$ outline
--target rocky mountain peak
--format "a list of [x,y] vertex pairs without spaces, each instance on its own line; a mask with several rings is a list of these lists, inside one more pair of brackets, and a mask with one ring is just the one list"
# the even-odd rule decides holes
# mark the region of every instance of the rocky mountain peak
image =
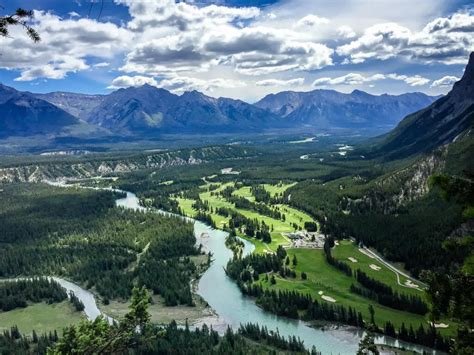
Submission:
[[474,98],[474,51],[470,55],[469,60],[461,80],[454,84],[452,92],[453,95],[459,96],[467,98]]

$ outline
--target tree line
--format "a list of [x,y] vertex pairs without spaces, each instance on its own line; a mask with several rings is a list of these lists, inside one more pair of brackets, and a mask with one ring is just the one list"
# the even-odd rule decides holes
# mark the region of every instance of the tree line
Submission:
[[38,278],[24,279],[12,281],[8,281],[0,282],[0,309],[5,312],[18,308],[24,308],[28,306],[28,303],[36,303],[45,302],[49,304],[63,302],[68,296],[66,292],[59,283],[51,279],[39,277]]
[[359,269],[355,273],[356,280],[365,288],[358,287],[353,284],[350,289],[353,292],[375,301],[385,306],[417,314],[424,315],[428,312],[428,306],[420,297],[409,295],[400,294],[392,289],[391,287],[377,280],[370,277],[365,273]]

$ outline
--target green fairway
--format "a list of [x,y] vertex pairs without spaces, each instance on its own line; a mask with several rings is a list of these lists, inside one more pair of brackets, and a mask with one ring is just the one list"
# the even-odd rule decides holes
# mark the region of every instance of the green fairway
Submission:
[[[275,273],[276,285],[272,285],[261,277],[259,282],[263,287],[276,289],[293,290],[310,295],[321,302],[327,302],[321,296],[328,296],[336,300],[335,304],[340,304],[352,307],[361,312],[365,320],[369,319],[368,304],[372,304],[375,310],[375,319],[377,324],[382,325],[388,321],[392,322],[396,327],[400,327],[403,321],[407,326],[411,325],[416,329],[422,323],[426,329],[428,322],[428,315],[423,316],[401,311],[380,305],[375,302],[358,295],[350,292],[350,285],[357,283],[355,279],[348,276],[327,263],[324,253],[321,249],[288,249],[287,252],[291,260],[295,254],[298,261],[297,265],[293,268],[297,274],[297,278],[282,278]],[[456,332],[454,326],[446,329],[439,329],[444,335],[452,335]],[[301,274],[303,270],[307,275],[307,280],[301,280]],[[449,321],[443,320],[444,323],[452,325]]]
[[270,193],[271,197],[274,197],[280,194],[282,194],[289,188],[297,184],[295,183],[290,183],[288,184],[280,183],[275,185],[271,184],[264,184],[264,188]]
[[[422,285],[418,284],[419,288],[408,287],[405,285],[406,277],[399,275],[399,280],[402,285],[398,284],[396,273],[378,261],[368,256],[361,252],[354,242],[347,240],[343,240],[338,242],[339,245],[334,248],[332,254],[337,259],[346,262],[354,271],[360,269],[369,276],[388,285],[398,292],[423,297],[425,297],[425,293],[422,290]],[[349,258],[357,259],[357,262],[350,261]]]
[[197,211],[193,208],[192,209],[192,205],[194,202],[193,200],[185,198],[181,198],[179,197],[175,199],[178,203],[182,211],[185,216],[193,217]]
[[251,191],[251,187],[247,186],[243,186],[235,191],[234,192],[233,194],[237,196],[243,197],[249,200],[250,201],[255,202],[255,198]]
[[9,330],[12,326],[17,325],[21,333],[30,334],[34,330],[39,334],[56,330],[60,333],[61,329],[70,324],[78,323],[81,319],[85,319],[85,314],[75,311],[69,301],[65,301],[63,302],[49,305],[45,303],[39,303],[31,305],[27,307],[6,312],[0,312],[0,331]]

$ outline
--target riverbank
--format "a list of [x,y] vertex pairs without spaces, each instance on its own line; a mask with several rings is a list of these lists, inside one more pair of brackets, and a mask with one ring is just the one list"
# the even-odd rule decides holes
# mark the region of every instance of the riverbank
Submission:
[[[203,318],[208,319],[218,316],[216,314],[203,298],[197,294],[197,291],[200,278],[207,270],[209,266],[208,259],[208,255],[203,254],[196,256],[189,257],[195,264],[198,270],[198,277],[191,281],[191,288],[193,299],[195,306],[178,305],[176,306],[167,306],[163,298],[159,295],[152,295],[152,301],[148,310],[150,314],[152,323],[166,325],[173,321],[180,325],[188,324],[193,325],[201,322]],[[123,317],[129,310],[130,302],[119,300],[110,300],[108,304],[104,304],[103,302],[99,302],[99,308],[103,314],[106,314],[115,319]],[[99,296],[95,294],[97,300]]]

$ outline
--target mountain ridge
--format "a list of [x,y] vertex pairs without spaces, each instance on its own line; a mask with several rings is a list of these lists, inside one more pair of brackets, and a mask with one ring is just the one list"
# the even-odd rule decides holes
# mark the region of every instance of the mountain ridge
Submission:
[[467,135],[471,135],[474,122],[474,52],[472,52],[462,78],[454,84],[452,90],[445,96],[439,99],[429,106],[406,117],[391,131],[377,138],[378,141],[374,148],[375,154],[384,155],[388,157],[398,158],[430,151],[440,146],[451,143]]
[[40,99],[28,92],[20,92],[13,88],[5,86],[0,84],[0,138],[6,138],[10,136],[54,135],[91,133],[95,131],[95,128],[76,117],[48,102]]
[[432,103],[437,98],[418,92],[395,95],[384,94],[380,95],[373,95],[360,90],[354,90],[350,93],[343,93],[333,90],[318,89],[311,91],[304,92],[292,91],[285,91],[274,94],[270,94],[258,101],[255,105],[268,110],[285,118],[289,121],[319,128],[337,127],[346,128],[359,128],[368,126],[375,127],[386,127],[393,126],[406,115]]
[[[410,93],[399,95],[374,95],[358,90],[346,94],[331,90],[316,90],[308,92],[284,92],[268,95],[254,105],[241,100],[222,97],[215,98],[194,90],[177,95],[165,89],[145,84],[139,87],[122,88],[106,95],[82,94],[70,92],[53,92],[44,94],[24,92],[29,97],[51,104],[60,110],[57,114],[64,117],[68,114],[99,129],[117,136],[154,136],[164,133],[168,134],[181,133],[220,133],[249,132],[256,133],[268,130],[289,129],[295,130],[344,128],[357,129],[392,128],[406,111],[412,112],[431,103],[435,98],[422,93]],[[291,103],[291,108],[287,101],[277,109],[264,102],[273,97],[282,97]],[[2,85],[0,89],[0,103],[18,90]],[[304,101],[307,105],[299,105]]]

